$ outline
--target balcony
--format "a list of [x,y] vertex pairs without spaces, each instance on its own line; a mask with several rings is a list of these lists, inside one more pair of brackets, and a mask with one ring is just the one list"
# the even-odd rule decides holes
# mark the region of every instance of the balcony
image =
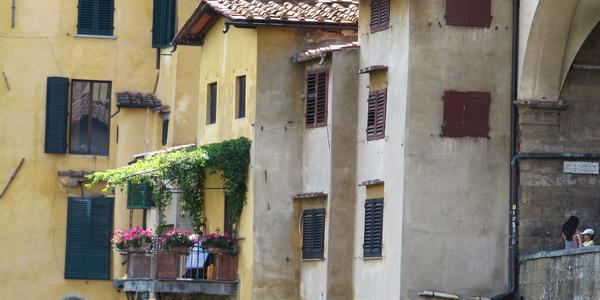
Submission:
[[188,250],[170,251],[163,250],[143,251],[131,251],[127,253],[127,279],[113,280],[113,285],[126,293],[129,299],[134,299],[135,293],[178,294],[197,294],[227,296],[236,295],[238,285],[237,262],[238,256],[217,251],[207,251],[197,245]]

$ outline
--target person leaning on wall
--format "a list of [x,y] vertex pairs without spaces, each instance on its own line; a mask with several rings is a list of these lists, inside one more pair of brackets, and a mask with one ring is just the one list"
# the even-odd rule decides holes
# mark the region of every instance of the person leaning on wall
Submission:
[[589,228],[587,229],[585,229],[581,234],[583,243],[582,244],[583,247],[587,247],[594,246],[594,230]]
[[564,241],[565,249],[573,249],[581,247],[581,239],[580,234],[577,228],[579,224],[579,218],[575,216],[571,216],[562,226],[562,231],[561,236]]

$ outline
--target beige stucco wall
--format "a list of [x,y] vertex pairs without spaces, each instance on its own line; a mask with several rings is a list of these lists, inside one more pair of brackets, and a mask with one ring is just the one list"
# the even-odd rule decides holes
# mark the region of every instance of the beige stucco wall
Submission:
[[[62,154],[44,154],[46,77],[51,76],[64,76],[72,79],[111,80],[113,93],[125,89],[151,89],[154,77],[144,75],[154,73],[154,51],[150,48],[152,11],[151,3],[140,1],[116,2],[114,25],[116,39],[75,38],[77,18],[76,1],[24,0],[16,3],[16,28],[10,28],[10,2],[3,2],[5,9],[0,9],[0,67],[5,73],[10,86],[10,91],[2,78],[0,85],[0,101],[4,107],[0,111],[0,142],[5,146],[0,151],[0,183],[3,187],[21,157],[26,159],[21,170],[0,202],[0,215],[6,228],[13,228],[14,231],[3,230],[0,234],[0,279],[3,283],[0,299],[59,299],[65,295],[79,295],[87,299],[120,299],[124,296],[112,287],[112,281],[63,280],[65,252],[67,195],[81,195],[79,190],[63,190],[56,172],[60,170],[102,170],[115,165],[118,146],[114,146],[118,121],[112,118],[110,136],[110,157]],[[121,220],[128,220],[128,213],[119,201],[115,201],[114,227],[122,226]],[[111,100],[112,112],[116,111],[114,95]],[[86,191],[87,196],[98,192]]]
[[[505,291],[507,274],[509,173],[510,83],[511,66],[512,8],[509,2],[492,1],[492,21],[489,28],[447,26],[444,21],[445,7],[441,1],[410,1],[410,16],[409,71],[406,141],[405,189],[402,264],[402,299],[414,299],[420,290],[444,291],[462,296],[490,296]],[[491,91],[489,138],[449,138],[440,136],[443,117],[443,95],[445,90],[474,91]],[[456,277],[456,270],[461,270],[461,275]]]

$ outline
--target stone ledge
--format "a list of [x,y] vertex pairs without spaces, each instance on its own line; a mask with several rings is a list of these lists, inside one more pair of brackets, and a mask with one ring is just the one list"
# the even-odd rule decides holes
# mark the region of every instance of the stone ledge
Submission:
[[237,281],[194,280],[188,279],[166,280],[144,279],[124,279],[120,280],[113,280],[113,286],[121,289],[126,292],[151,292],[170,293],[193,294],[224,295],[236,295],[238,283]]
[[552,258],[565,256],[592,253],[596,253],[600,252],[600,246],[594,246],[590,247],[586,247],[582,248],[558,250],[550,251],[541,251],[533,254],[520,256],[519,261],[524,262],[531,260],[539,259],[544,258]]
[[565,110],[568,106],[567,102],[563,100],[554,101],[544,100],[519,100],[514,103],[520,108],[536,109],[551,110]]

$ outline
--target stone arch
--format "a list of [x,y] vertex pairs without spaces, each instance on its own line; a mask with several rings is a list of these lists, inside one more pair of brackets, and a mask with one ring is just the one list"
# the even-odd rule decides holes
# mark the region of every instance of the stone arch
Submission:
[[519,93],[519,99],[526,100],[555,100],[559,98],[561,88],[572,63],[585,40],[596,25],[600,20],[600,1],[593,0],[566,1],[562,0],[528,0],[521,6],[521,25],[520,39],[521,43]]

